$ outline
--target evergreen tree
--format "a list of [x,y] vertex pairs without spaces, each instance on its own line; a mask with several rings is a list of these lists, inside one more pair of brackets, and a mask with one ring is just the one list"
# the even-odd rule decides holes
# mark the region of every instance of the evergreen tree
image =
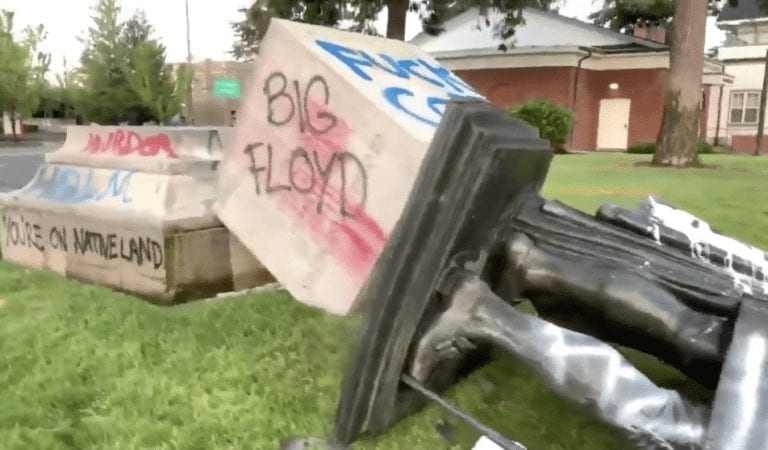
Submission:
[[126,119],[130,110],[137,104],[138,100],[126,80],[122,69],[128,60],[130,48],[124,45],[123,31],[126,25],[119,21],[120,8],[116,0],[99,0],[93,11],[93,24],[88,30],[87,37],[83,40],[85,45],[81,58],[82,88],[76,97],[77,108],[91,121],[103,124],[115,124]]
[[187,91],[191,82],[191,75],[186,67],[182,68],[174,81],[171,70],[166,63],[165,48],[153,37],[154,29],[142,10],[137,10],[126,22],[119,19],[121,10],[117,0],[99,0],[93,15],[93,26],[89,28],[81,61],[81,87],[75,97],[78,110],[84,113],[89,120],[104,124],[114,124],[124,121],[133,124],[140,124],[149,121],[163,122],[178,113],[181,103],[179,94]]
[[120,45],[127,50],[127,60],[120,66],[129,90],[133,95],[132,103],[125,105],[127,117],[130,123],[139,124],[149,121],[162,122],[166,119],[165,114],[166,109],[157,105],[166,105],[170,98],[165,95],[166,91],[173,90],[173,82],[170,78],[170,69],[166,64],[165,49],[157,40],[153,38],[154,28],[149,22],[143,10],[137,10],[123,25],[119,39]]
[[160,123],[165,123],[181,111],[181,104],[191,85],[192,77],[192,70],[185,65],[181,66],[175,76],[175,81],[170,67],[165,63],[165,47],[154,40],[146,40],[137,44],[132,50],[129,64],[124,69],[125,76],[134,93],[139,97],[141,106],[147,110],[154,120]]
[[137,46],[142,43],[149,41],[155,31],[154,27],[149,22],[144,11],[142,10],[137,10],[123,25],[121,34],[120,35],[120,41],[122,45],[129,49]]

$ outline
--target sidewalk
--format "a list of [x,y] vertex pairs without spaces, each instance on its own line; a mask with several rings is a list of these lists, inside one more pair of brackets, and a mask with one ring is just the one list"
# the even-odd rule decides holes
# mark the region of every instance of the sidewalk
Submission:
[[66,133],[58,133],[42,131],[26,135],[24,140],[15,141],[11,138],[0,137],[0,154],[8,155],[23,154],[30,151],[34,153],[46,152],[61,146],[65,139]]
[[35,147],[50,143],[55,145],[63,143],[66,136],[66,132],[37,131],[39,132],[29,133],[24,136],[23,140],[14,141],[12,136],[0,136],[0,148],[12,148]]

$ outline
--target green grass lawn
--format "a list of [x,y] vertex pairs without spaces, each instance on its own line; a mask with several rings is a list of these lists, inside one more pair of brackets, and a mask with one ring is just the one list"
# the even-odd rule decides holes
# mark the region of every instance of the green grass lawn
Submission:
[[[293,436],[325,436],[331,429],[340,382],[356,331],[356,320],[332,317],[296,303],[282,290],[168,308],[155,307],[131,296],[71,281],[46,272],[29,271],[0,261],[0,449],[276,449],[283,439]],[[556,157],[543,193],[591,213],[602,203],[611,202],[632,208],[651,192],[700,216],[729,235],[768,249],[768,158],[707,155],[704,161],[719,168],[698,170],[658,170],[633,166],[648,156],[606,155]],[[505,358],[487,366],[448,394],[453,402],[532,449],[615,449],[627,447],[616,432],[581,414],[575,407],[554,397],[528,371]],[[436,421],[455,422],[435,406],[405,420],[385,436],[354,446],[360,449],[418,449],[469,448],[478,435],[461,425],[457,426],[458,445],[453,447],[434,430]],[[708,397],[676,372],[647,357],[633,353],[633,360],[660,384]]]

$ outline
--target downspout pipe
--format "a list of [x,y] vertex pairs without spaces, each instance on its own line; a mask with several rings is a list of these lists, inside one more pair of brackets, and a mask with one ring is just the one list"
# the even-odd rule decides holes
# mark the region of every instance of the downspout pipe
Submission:
[[[724,83],[719,84],[719,90],[717,110],[717,121],[716,126],[714,143],[718,146],[720,145],[720,133],[721,123],[722,103],[724,87]],[[725,66],[724,63],[721,67],[721,74],[725,75]]]
[[[593,54],[592,49],[588,47],[578,47],[581,50],[587,53],[578,60],[572,88],[571,103],[571,109],[573,112],[575,117],[577,118],[577,113],[576,108],[578,97],[578,91],[581,69],[584,61],[594,55]],[[575,133],[576,123],[574,125],[570,130],[569,143],[569,148],[572,148]]]

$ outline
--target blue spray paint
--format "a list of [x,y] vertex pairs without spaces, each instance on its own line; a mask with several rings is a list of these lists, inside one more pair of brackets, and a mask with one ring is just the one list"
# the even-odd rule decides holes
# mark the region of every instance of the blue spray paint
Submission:
[[[360,78],[366,81],[373,81],[373,75],[377,70],[406,81],[414,77],[445,91],[443,96],[428,96],[422,100],[405,84],[385,87],[382,91],[382,95],[391,106],[412,118],[426,124],[436,127],[444,111],[444,107],[451,98],[458,97],[471,97],[485,99],[468,85],[442,66],[434,65],[420,58],[412,59],[399,59],[393,56],[382,53],[378,54],[378,60],[363,50],[354,49],[339,44],[317,39],[315,43],[346,66]],[[422,102],[435,116],[426,117],[405,104],[403,100],[409,98]]]
[[77,203],[96,202],[108,198],[121,198],[122,203],[130,203],[134,200],[128,196],[128,190],[133,171],[117,170],[112,172],[105,188],[98,190],[93,186],[94,173],[92,169],[83,170],[71,167],[54,167],[49,176],[44,175],[30,188],[31,192],[41,198],[56,202],[67,203]]

